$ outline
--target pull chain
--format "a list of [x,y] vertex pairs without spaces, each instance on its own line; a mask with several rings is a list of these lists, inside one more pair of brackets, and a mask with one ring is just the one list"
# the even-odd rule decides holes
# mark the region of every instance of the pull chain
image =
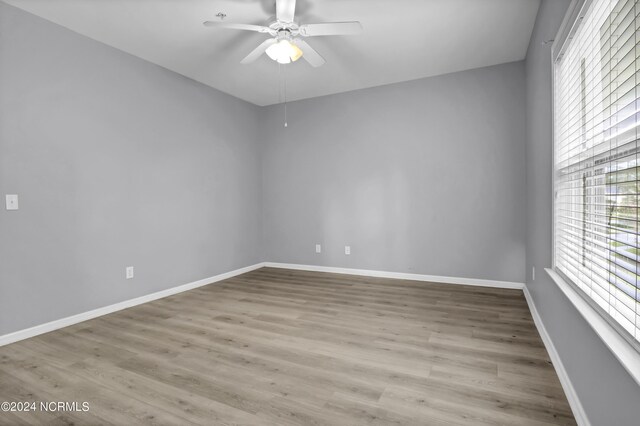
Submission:
[[282,76],[281,64],[278,63],[278,74],[277,78],[278,88],[278,103],[281,103],[282,101],[282,82],[281,84],[282,79],[281,74]]
[[278,102],[281,103],[284,97],[284,128],[288,127],[287,112],[287,96],[286,92],[287,88],[286,81],[286,67],[278,63]]
[[284,128],[288,127],[287,114],[287,90],[286,71],[286,66],[284,69]]

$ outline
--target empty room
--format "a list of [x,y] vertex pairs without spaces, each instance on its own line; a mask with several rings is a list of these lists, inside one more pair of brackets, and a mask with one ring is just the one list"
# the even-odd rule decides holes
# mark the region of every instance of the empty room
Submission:
[[640,415],[640,2],[631,0],[0,0],[0,193],[4,204],[0,209],[0,425],[526,425],[639,426]]

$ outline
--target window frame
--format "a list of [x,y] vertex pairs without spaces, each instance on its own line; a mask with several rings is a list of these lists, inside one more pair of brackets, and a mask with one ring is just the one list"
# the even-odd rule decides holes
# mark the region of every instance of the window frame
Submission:
[[551,205],[552,223],[552,267],[544,269],[554,282],[571,302],[578,311],[638,384],[640,386],[640,343],[632,336],[593,300],[559,270],[556,265],[556,202],[557,198],[556,187],[556,160],[555,156],[556,136],[555,128],[556,96],[556,64],[561,58],[569,42],[579,27],[581,20],[594,0],[572,0],[552,45],[551,52],[552,100],[551,114],[552,148],[552,159],[551,170],[552,178],[551,187],[552,201]]

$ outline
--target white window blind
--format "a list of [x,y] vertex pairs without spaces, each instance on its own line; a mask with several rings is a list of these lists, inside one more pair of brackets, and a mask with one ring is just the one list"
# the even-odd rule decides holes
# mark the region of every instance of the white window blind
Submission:
[[638,239],[640,162],[638,135],[640,123],[640,77],[639,73],[640,5],[634,0],[593,0],[586,6],[554,65],[554,159],[555,171],[554,182],[556,198],[554,204],[555,268],[571,283],[638,349],[640,340],[640,247]]

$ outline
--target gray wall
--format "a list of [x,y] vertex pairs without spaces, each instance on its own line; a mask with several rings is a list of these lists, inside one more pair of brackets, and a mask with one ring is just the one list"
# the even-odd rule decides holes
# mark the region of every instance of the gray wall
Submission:
[[[288,107],[288,128],[283,127],[284,110],[281,105],[265,107],[266,113],[262,116],[266,147],[263,160],[264,234],[266,257],[270,261],[417,273],[448,276],[523,282],[525,261],[525,211],[524,140],[525,120],[524,63],[519,62],[290,103]],[[315,243],[323,244],[323,254],[315,254]],[[344,245],[351,245],[352,255],[344,255]]]
[[[552,264],[552,90],[551,45],[542,46],[542,41],[554,39],[570,0],[544,0],[541,5],[526,61],[527,93],[527,140],[526,144],[527,206],[527,285],[534,299],[536,306],[560,356],[588,416],[594,426],[622,425],[638,425],[640,421],[640,389],[599,338],[542,269]],[[532,282],[531,269],[536,266],[536,280]]]
[[[20,211],[0,210],[0,335],[245,266],[260,262],[260,165],[257,122],[259,108],[50,23],[0,2],[0,194],[17,193],[20,197]],[[135,265],[135,280],[124,280],[126,265]]]

